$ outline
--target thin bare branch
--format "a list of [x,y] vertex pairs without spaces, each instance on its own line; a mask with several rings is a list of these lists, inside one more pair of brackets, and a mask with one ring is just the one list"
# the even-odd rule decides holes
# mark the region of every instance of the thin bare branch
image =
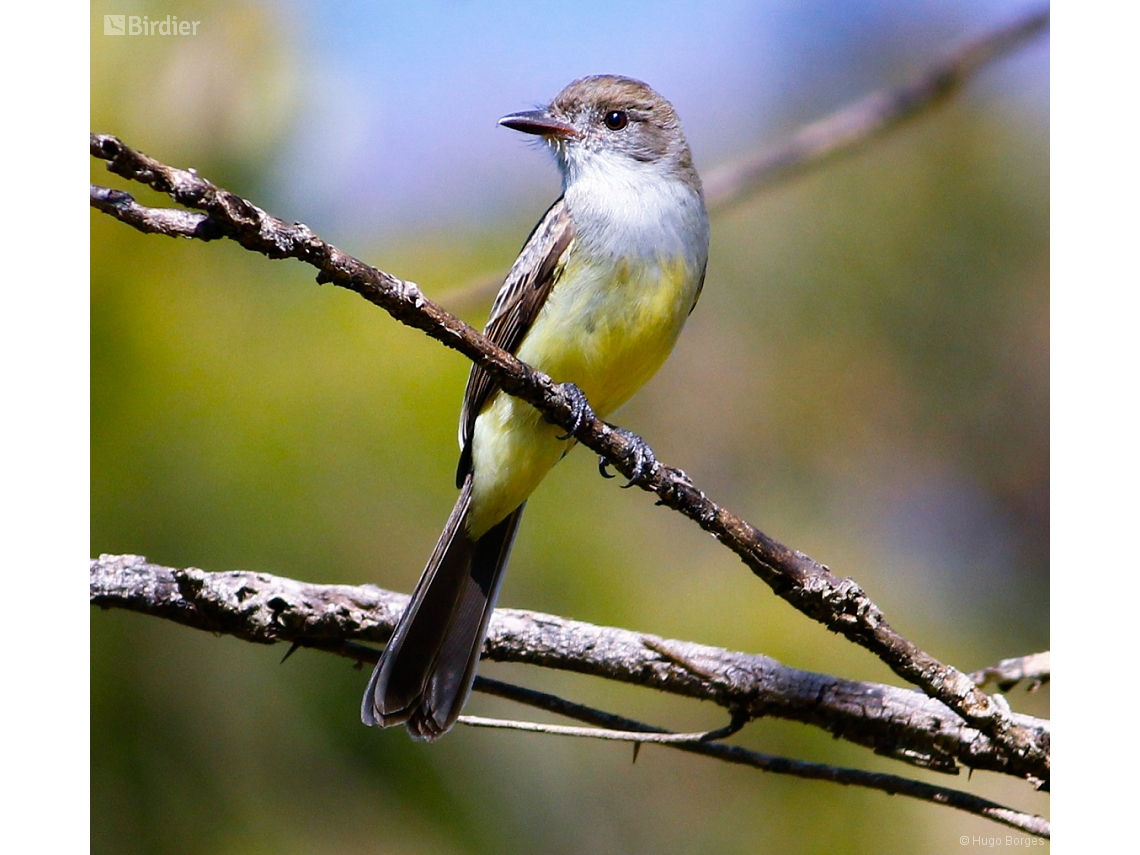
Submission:
[[1023,46],[1048,29],[1050,14],[1047,6],[1032,11],[1007,24],[965,44],[903,86],[873,93],[846,107],[800,129],[783,145],[752,155],[708,172],[704,182],[709,210],[722,210],[761,190],[806,172],[838,157],[858,150],[916,117],[931,111],[956,93],[985,66]]
[[[668,741],[659,744],[691,753],[695,753],[780,774],[867,788],[949,806],[1045,838],[1050,837],[1050,823],[1045,818],[1000,805],[969,793],[919,782],[899,776],[797,760],[765,754],[738,746],[712,741],[684,739],[678,742]],[[663,729],[540,692],[481,677],[476,682],[476,690],[590,723],[603,730],[575,728],[569,729],[572,736],[592,736],[603,733],[613,735],[602,738],[618,738],[616,734],[628,734],[638,737],[648,734],[672,735]],[[528,726],[520,729],[553,732]],[[735,729],[735,721],[722,731]],[[635,755],[641,743],[640,739],[635,744]],[[695,734],[678,734],[687,737]]]
[[129,193],[96,185],[90,185],[91,206],[103,212],[107,213],[145,233],[188,238],[195,238],[207,241],[220,238],[225,235],[219,225],[207,214],[175,208],[151,208],[139,204]]
[[[293,258],[316,267],[318,283],[330,282],[361,295],[403,323],[422,331],[480,364],[504,391],[528,402],[644,490],[656,493],[660,503],[683,513],[736,553],[755,574],[798,610],[874,653],[900,676],[959,713],[967,723],[994,739],[1008,753],[1012,769],[1046,787],[1050,766],[1049,740],[1016,724],[1008,712],[958,670],[936,659],[894,630],[878,607],[852,579],[835,577],[827,567],[773,539],[708,498],[682,470],[660,464],[641,439],[580,410],[573,389],[528,366],[425,297],[417,286],[361,262],[320,239],[304,224],[288,224],[192,172],[168,166],[130,148],[113,136],[91,133],[91,154],[106,161],[110,171],[168,194],[178,203],[206,213],[220,231],[246,248],[276,259]],[[130,224],[119,205],[99,208]],[[104,188],[92,187],[92,205],[103,205]]]
[[1001,691],[1007,691],[1023,680],[1030,680],[1027,691],[1034,691],[1050,680],[1050,651],[1045,651],[1025,656],[1003,660],[997,664],[973,673],[970,677],[980,686],[994,681]]
[[[803,722],[887,756],[933,770],[954,773],[959,763],[974,769],[1019,775],[1005,750],[940,703],[912,690],[841,679],[788,667],[774,659],[521,610],[496,609],[483,651],[486,658],[572,671],[715,703],[741,721],[767,716]],[[217,573],[152,565],[139,556],[102,556],[91,563],[91,603],[107,608],[122,608],[170,619],[182,624],[259,643],[292,642],[371,664],[378,653],[359,641],[386,642],[409,597],[372,586],[314,585],[269,575],[236,571]],[[1012,713],[1012,721],[1048,741],[1049,722]],[[480,678],[476,690],[488,685]]]
[[621,741],[642,744],[667,744],[696,743],[722,738],[721,731],[713,731],[682,733],[669,732],[618,730],[594,727],[580,727],[548,724],[536,722],[491,718],[472,715],[462,715],[457,719],[460,723],[474,727],[517,730],[527,732],[588,738],[610,741]]

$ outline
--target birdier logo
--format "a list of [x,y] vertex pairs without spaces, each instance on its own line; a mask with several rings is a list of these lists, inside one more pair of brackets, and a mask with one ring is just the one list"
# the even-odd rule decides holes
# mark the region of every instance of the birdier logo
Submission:
[[197,35],[200,21],[179,20],[177,16],[168,15],[164,18],[151,20],[148,16],[104,15],[104,35],[113,36],[186,36]]

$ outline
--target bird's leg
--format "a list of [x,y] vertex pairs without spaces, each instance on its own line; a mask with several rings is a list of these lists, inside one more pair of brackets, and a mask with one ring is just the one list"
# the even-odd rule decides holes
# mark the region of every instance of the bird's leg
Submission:
[[[572,425],[565,435],[556,437],[560,441],[568,440],[589,419],[595,416],[584,393],[571,381],[558,384],[559,391],[569,400],[572,419]],[[549,418],[545,419],[550,422]]]
[[[606,423],[612,430],[628,443],[628,454],[633,460],[633,474],[622,489],[626,489],[644,482],[657,462],[654,453],[645,440],[635,433]],[[616,476],[606,470],[610,464],[605,457],[599,456],[599,472],[605,478],[612,478]]]
[[[625,489],[639,484],[645,480],[656,464],[655,455],[644,439],[631,431],[606,423],[608,427],[626,441],[628,448],[627,454],[633,458],[633,475],[623,487]],[[588,419],[596,417],[584,393],[571,381],[558,384],[559,391],[569,400],[572,419],[571,427],[565,434],[557,437],[559,441],[569,440]],[[608,462],[605,458],[599,456],[599,473],[606,478],[612,478],[616,476],[607,470]],[[544,417],[549,422],[550,418]]]

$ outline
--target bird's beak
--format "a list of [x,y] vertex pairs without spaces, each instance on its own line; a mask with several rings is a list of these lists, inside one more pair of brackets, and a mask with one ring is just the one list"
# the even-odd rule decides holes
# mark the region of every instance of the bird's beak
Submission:
[[553,117],[545,109],[507,115],[499,120],[499,124],[511,129],[526,133],[559,139],[566,139],[580,137],[580,132],[571,124]]

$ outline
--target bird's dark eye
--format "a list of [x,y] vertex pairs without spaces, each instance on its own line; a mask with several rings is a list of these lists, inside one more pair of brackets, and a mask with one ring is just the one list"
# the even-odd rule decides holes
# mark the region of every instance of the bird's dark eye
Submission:
[[628,123],[628,114],[624,111],[609,111],[604,117],[603,121],[607,128],[615,131],[623,129]]

